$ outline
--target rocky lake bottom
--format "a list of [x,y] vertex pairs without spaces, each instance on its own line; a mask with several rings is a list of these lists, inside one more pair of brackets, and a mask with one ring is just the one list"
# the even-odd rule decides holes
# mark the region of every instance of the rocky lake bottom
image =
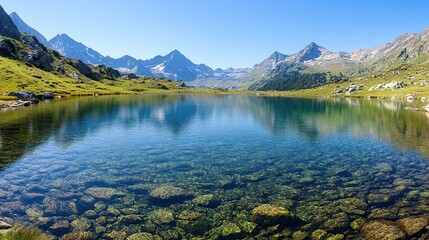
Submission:
[[239,96],[148,95],[144,96],[111,96],[95,98],[84,98],[42,103],[35,107],[0,112],[0,161],[3,166],[0,173],[0,221],[35,226],[55,238],[68,239],[295,239],[429,239],[429,119],[424,113],[403,111],[404,103],[367,100],[318,100]]

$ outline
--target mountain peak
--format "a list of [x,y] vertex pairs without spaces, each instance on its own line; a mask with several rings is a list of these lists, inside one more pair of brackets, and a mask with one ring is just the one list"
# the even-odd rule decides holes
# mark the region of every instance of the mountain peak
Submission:
[[285,60],[288,56],[288,55],[281,53],[277,51],[276,51],[272,53],[267,60],[271,60],[275,62]]
[[58,35],[53,38],[56,38],[62,39],[73,40],[74,41],[71,37],[64,33],[60,34],[58,34]]
[[0,31],[0,35],[16,39],[19,39],[21,35],[21,34],[11,18],[4,10],[0,5],[0,24],[1,22]]
[[312,42],[310,43],[305,47],[308,48],[306,47],[311,48],[317,48],[320,46],[318,45],[314,42]]
[[174,50],[167,55],[167,56],[176,57],[184,57],[184,56],[179,50],[175,49]]
[[13,12],[8,16],[12,17],[16,17],[20,18],[18,14],[15,12]]
[[12,20],[18,29],[22,32],[24,32],[29,35],[34,36],[38,39],[38,41],[47,47],[52,47],[45,37],[40,33],[36,30],[31,27],[24,22],[16,12],[14,12],[9,15]]
[[298,59],[299,62],[303,62],[316,59],[322,55],[322,49],[325,49],[322,47],[313,42],[312,42],[306,46],[303,50],[299,51],[297,55]]

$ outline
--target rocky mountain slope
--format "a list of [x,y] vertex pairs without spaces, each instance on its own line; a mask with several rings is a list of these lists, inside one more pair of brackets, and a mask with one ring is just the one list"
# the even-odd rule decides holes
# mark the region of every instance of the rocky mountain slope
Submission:
[[98,80],[105,78],[115,79],[121,76],[119,72],[111,68],[104,66],[92,66],[85,64],[81,61],[64,57],[57,52],[48,48],[41,43],[36,37],[21,33],[13,22],[10,16],[0,6],[0,56],[16,60],[25,62],[29,67],[33,66],[42,70],[70,77],[76,79],[85,79],[89,78],[94,80]]
[[10,14],[10,16],[13,22],[17,27],[20,31],[24,32],[31,36],[35,36],[39,41],[41,43],[47,47],[52,48],[52,47],[49,42],[43,35],[33,28],[28,25],[21,19],[17,13],[14,12]]

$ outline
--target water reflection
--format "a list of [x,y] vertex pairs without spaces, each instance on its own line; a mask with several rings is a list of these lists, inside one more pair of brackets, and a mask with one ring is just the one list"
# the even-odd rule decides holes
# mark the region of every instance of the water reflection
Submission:
[[183,95],[149,95],[145,96],[111,96],[95,98],[83,98],[45,103],[29,108],[12,110],[0,112],[0,163],[4,164],[18,159],[53,136],[58,144],[67,146],[87,135],[95,134],[100,129],[115,125],[131,128],[138,124],[152,124],[157,128],[167,129],[177,136],[196,120],[203,121],[214,114],[227,112],[232,115],[237,114],[246,114],[250,118],[255,119],[268,129],[274,135],[283,134],[291,131],[303,136],[310,141],[314,141],[322,135],[345,132],[349,131],[358,136],[372,135],[390,143],[401,149],[417,150],[429,157],[429,126],[428,119],[423,113],[407,112],[402,110],[405,103],[389,101],[349,99],[336,99],[326,100],[239,96],[219,96],[207,97]]

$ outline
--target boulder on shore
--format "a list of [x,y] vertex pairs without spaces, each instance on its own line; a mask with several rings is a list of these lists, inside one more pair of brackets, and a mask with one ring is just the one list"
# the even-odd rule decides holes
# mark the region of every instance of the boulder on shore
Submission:
[[37,97],[34,93],[29,91],[22,90],[16,93],[16,97],[18,97],[18,99],[23,100],[37,101],[38,103],[38,99]]
[[45,92],[43,96],[44,99],[54,99],[54,94],[50,92]]

